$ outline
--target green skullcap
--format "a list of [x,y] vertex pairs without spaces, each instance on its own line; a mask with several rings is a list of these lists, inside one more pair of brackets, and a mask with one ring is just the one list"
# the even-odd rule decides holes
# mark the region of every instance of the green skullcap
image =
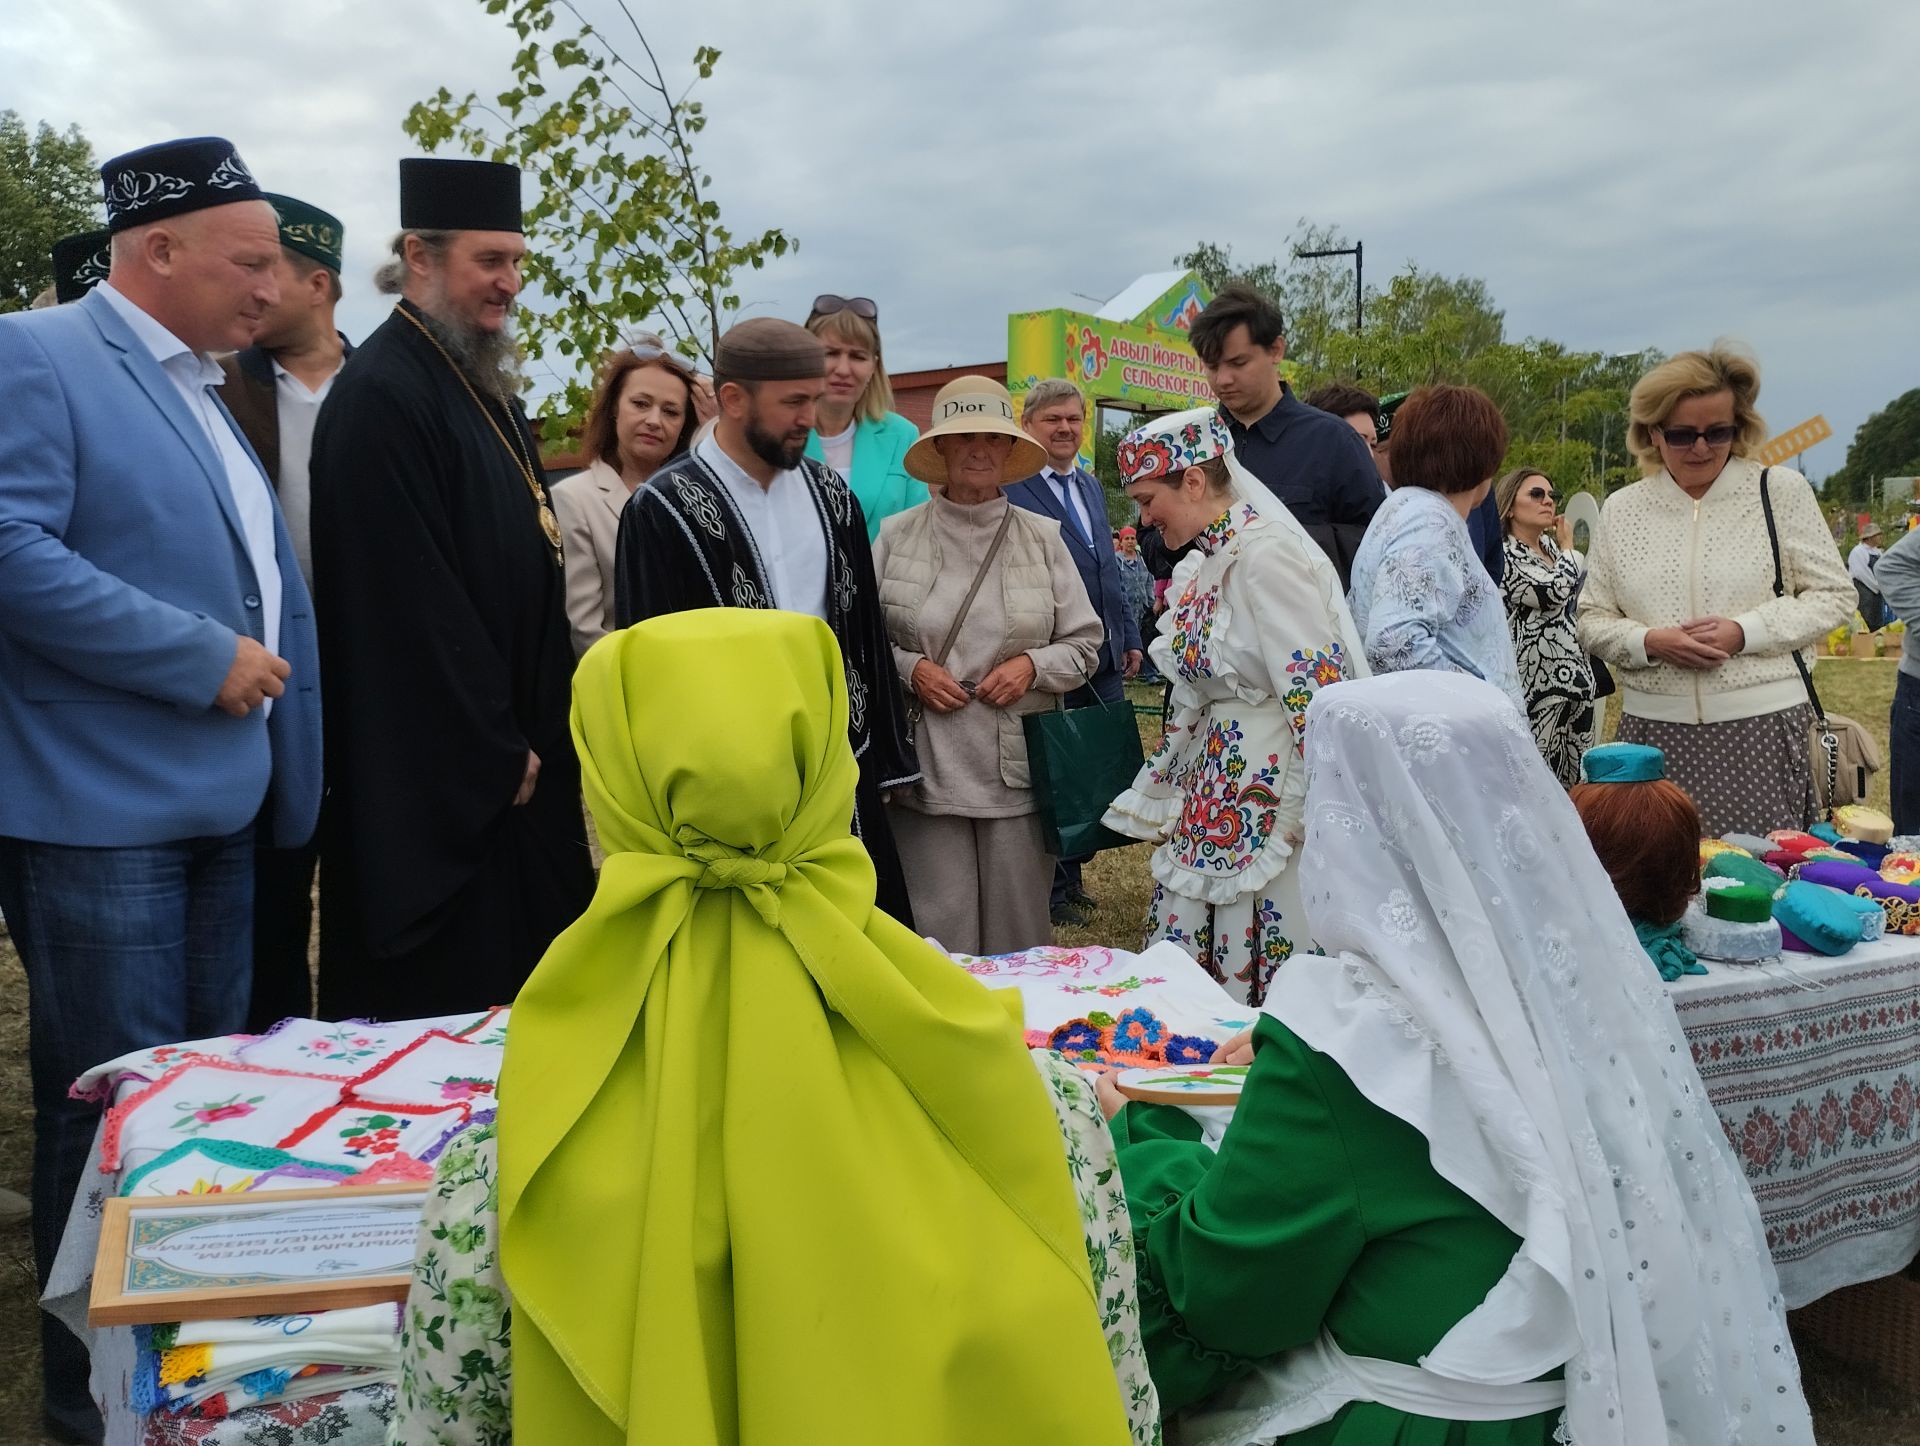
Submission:
[[337,217],[305,202],[282,194],[266,193],[265,197],[278,214],[280,241],[283,246],[338,273],[343,269],[344,227]]
[[1590,783],[1608,783],[1654,781],[1664,777],[1664,756],[1660,749],[1651,746],[1627,743],[1613,743],[1589,749],[1581,760],[1584,780]]

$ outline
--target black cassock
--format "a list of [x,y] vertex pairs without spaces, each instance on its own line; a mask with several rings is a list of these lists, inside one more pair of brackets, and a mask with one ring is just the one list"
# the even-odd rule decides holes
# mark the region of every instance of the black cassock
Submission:
[[[827,621],[838,641],[846,668],[850,710],[849,737],[860,767],[854,827],[876,865],[879,908],[911,928],[912,916],[903,872],[882,802],[882,792],[918,781],[920,772],[881,610],[866,526],[858,501],[837,473],[812,459],[803,459],[800,472],[809,487],[828,549]],[[774,593],[750,530],[719,479],[695,454],[683,454],[638,488],[621,515],[616,566],[616,623],[622,627],[659,615],[709,607],[774,608]]]
[[[321,1012],[324,1017],[413,1018],[510,1002],[555,935],[583,912],[593,888],[569,718],[573,656],[563,602],[564,581],[524,474],[502,441],[518,440],[539,457],[522,411],[468,392],[446,356],[405,316],[395,313],[369,338],[335,380],[317,422],[311,462],[311,517],[329,790],[321,825]],[[532,800],[514,807],[529,748],[542,764]]]

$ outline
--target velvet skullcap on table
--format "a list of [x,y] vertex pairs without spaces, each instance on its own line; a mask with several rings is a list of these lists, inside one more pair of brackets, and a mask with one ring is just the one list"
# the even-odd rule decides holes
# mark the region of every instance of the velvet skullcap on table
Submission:
[[746,382],[804,380],[825,377],[826,357],[824,344],[806,328],[782,319],[762,317],[739,322],[721,336],[715,351],[714,374],[721,381]]
[[217,137],[196,137],[155,144],[112,158],[100,167],[109,231],[113,233],[199,210],[251,200],[264,200],[263,192],[229,140]]
[[53,243],[51,253],[57,303],[63,304],[77,300],[106,278],[111,268],[111,231],[101,228],[63,237]]
[[414,157],[399,161],[400,199],[400,223],[403,230],[471,230],[521,233],[524,229],[520,195],[522,178],[518,167],[500,162],[446,158]]
[[1587,751],[1582,758],[1583,781],[1595,783],[1649,782],[1664,779],[1664,753],[1657,747],[1628,743],[1615,743],[1595,747]]

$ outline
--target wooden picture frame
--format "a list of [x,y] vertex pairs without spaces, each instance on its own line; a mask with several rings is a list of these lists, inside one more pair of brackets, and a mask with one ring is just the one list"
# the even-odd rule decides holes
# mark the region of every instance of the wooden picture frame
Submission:
[[113,1197],[106,1202],[87,1318],[94,1327],[292,1314],[404,1301],[412,1278],[411,1265],[419,1221],[432,1185],[430,1181],[202,1196]]

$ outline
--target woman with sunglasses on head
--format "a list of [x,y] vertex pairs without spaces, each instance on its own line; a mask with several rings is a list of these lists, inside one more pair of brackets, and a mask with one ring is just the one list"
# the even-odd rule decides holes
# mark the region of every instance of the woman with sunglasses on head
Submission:
[[1572,611],[1586,569],[1583,558],[1572,546],[1571,523],[1557,512],[1559,498],[1547,476],[1534,468],[1517,468],[1501,478],[1493,491],[1504,536],[1505,564],[1501,584],[1530,725],[1544,759],[1565,788],[1580,783],[1580,757],[1594,744],[1595,686],[1591,663],[1578,644]]
[[815,429],[807,444],[807,455],[831,466],[846,480],[865,514],[870,543],[877,540],[882,520],[927,501],[928,488],[907,473],[903,458],[920,434],[912,422],[892,409],[893,392],[882,359],[876,304],[865,296],[848,298],[829,293],[818,296],[804,325],[822,341],[827,351],[826,391],[817,405]]
[[1607,500],[1577,614],[1579,643],[1615,671],[1624,707],[1618,738],[1663,749],[1669,777],[1693,796],[1707,835],[1805,827],[1814,809],[1808,735],[1814,716],[1793,655],[1851,617],[1855,600],[1851,581],[1811,489],[1801,474],[1782,467],[1765,468],[1751,455],[1767,435],[1756,408],[1760,371],[1752,356],[1722,341],[1708,350],[1680,353],[1644,375],[1631,392],[1628,441],[1645,475]]

